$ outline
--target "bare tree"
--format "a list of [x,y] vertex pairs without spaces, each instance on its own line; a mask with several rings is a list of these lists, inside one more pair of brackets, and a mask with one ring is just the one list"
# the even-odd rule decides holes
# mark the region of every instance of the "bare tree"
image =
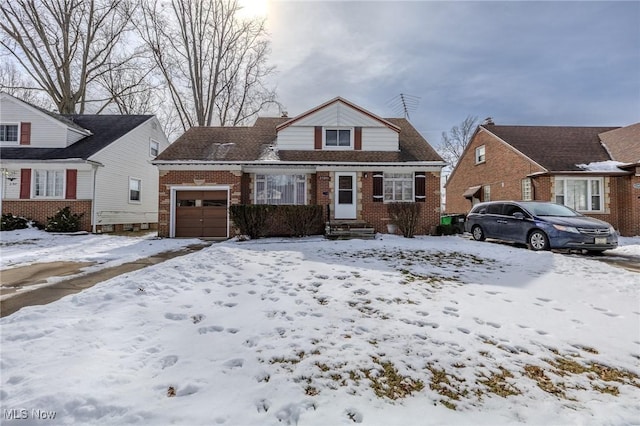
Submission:
[[[3,0],[0,4],[0,44],[14,59],[42,91],[48,94],[60,113],[84,113],[88,103],[97,100],[89,95],[89,90],[98,78],[129,63],[133,57],[124,50],[118,49],[129,27],[133,6],[132,0]],[[112,100],[108,95],[102,102],[106,103]]]
[[442,132],[442,140],[440,145],[438,151],[445,161],[452,167],[456,165],[474,133],[477,123],[478,118],[474,116],[469,115],[458,125],[452,127],[449,132]]
[[238,14],[240,7],[237,0],[173,0],[169,1],[142,2],[142,18],[138,25],[140,33],[150,49],[156,64],[165,81],[168,93],[175,107],[184,131],[192,126],[237,125],[256,115],[264,106],[275,101],[275,93],[264,85],[264,79],[274,71],[266,63],[269,51],[263,19],[241,20]]

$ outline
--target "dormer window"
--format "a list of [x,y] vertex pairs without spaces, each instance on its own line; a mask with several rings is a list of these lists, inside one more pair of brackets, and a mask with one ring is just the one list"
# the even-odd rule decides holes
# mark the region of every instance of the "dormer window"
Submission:
[[325,144],[324,144],[326,148],[350,148],[353,146],[352,141],[352,133],[351,129],[346,129],[326,128],[324,133],[325,137]]
[[18,143],[19,139],[18,128],[18,124],[0,124],[0,142],[9,142]]

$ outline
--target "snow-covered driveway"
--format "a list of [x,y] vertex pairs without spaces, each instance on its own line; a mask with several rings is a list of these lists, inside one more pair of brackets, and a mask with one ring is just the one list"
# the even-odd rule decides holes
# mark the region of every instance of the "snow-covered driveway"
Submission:
[[[630,424],[640,419],[640,275],[590,259],[547,252],[533,252],[501,244],[481,243],[458,237],[422,237],[410,240],[386,235],[379,241],[273,240],[219,243],[199,252],[111,280],[47,306],[27,308],[2,320],[2,414],[24,412],[34,425],[39,411],[54,412],[59,424],[127,424],[329,425],[361,423],[370,425],[479,424],[531,423],[536,424]],[[640,242],[632,240],[627,251],[640,252]]]

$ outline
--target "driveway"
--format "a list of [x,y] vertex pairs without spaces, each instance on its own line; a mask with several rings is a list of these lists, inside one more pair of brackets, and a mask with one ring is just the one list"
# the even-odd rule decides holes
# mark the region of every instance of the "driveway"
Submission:
[[[50,303],[68,295],[77,293],[96,284],[120,275],[141,269],[177,257],[186,255],[200,250],[211,245],[212,241],[204,241],[200,243],[187,246],[183,249],[163,252],[141,259],[89,273],[82,275],[82,268],[93,265],[89,262],[56,262],[40,263],[11,269],[3,271],[0,281],[0,295],[15,293],[17,294],[0,301],[0,317],[8,316],[25,306],[40,305]],[[27,287],[45,283],[49,278],[67,276],[73,275],[68,279],[36,289],[20,292]]]

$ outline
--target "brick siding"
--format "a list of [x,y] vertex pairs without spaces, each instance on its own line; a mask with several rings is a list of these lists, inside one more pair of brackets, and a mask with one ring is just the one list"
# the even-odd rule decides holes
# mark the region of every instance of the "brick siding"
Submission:
[[81,230],[91,232],[91,200],[2,200],[2,214],[10,213],[14,215],[24,217],[37,222],[42,225],[45,225],[48,217],[54,216],[57,212],[65,207],[70,207],[71,212],[78,214],[83,213],[81,220]]
[[[467,213],[471,207],[471,201],[463,197],[463,193],[471,186],[490,186],[490,200],[522,200],[521,181],[530,174],[545,171],[535,164],[486,132],[481,131],[473,138],[446,186],[446,213]],[[633,189],[633,184],[640,182],[640,176],[604,176],[604,213],[587,213],[585,215],[609,222],[624,236],[640,235],[640,189]],[[533,193],[534,199],[540,201],[555,201],[554,197],[555,191],[553,187],[554,177],[549,175],[543,175],[532,178]],[[475,148],[485,145],[485,163],[475,164]],[[481,188],[480,195],[482,202],[483,192]]]
[[[522,196],[522,181],[528,174],[545,171],[544,170],[483,130],[476,134],[446,185],[446,212],[454,214],[468,213],[472,205],[469,199],[464,198],[463,194],[470,186],[490,186],[490,200],[520,200]],[[475,164],[475,149],[483,145],[485,146],[485,163]],[[484,194],[481,188],[480,195],[482,201]]]
[[[158,235],[162,237],[168,237],[170,233],[170,188],[177,186],[197,186],[232,185],[232,191],[231,204],[251,203],[253,198],[251,174],[223,171],[160,171],[159,190],[159,212]],[[358,196],[358,219],[366,221],[375,228],[377,232],[387,232],[386,224],[390,222],[386,204],[381,202],[373,202],[373,172],[357,172]],[[427,172],[425,181],[426,191],[426,202],[422,203],[421,215],[417,229],[417,234],[428,234],[439,224],[440,212],[440,174]],[[308,199],[311,204],[316,204],[324,206],[326,219],[326,205],[330,206],[333,220],[333,201],[334,193],[332,172],[319,172],[308,177]],[[233,225],[230,235],[234,235]]]

